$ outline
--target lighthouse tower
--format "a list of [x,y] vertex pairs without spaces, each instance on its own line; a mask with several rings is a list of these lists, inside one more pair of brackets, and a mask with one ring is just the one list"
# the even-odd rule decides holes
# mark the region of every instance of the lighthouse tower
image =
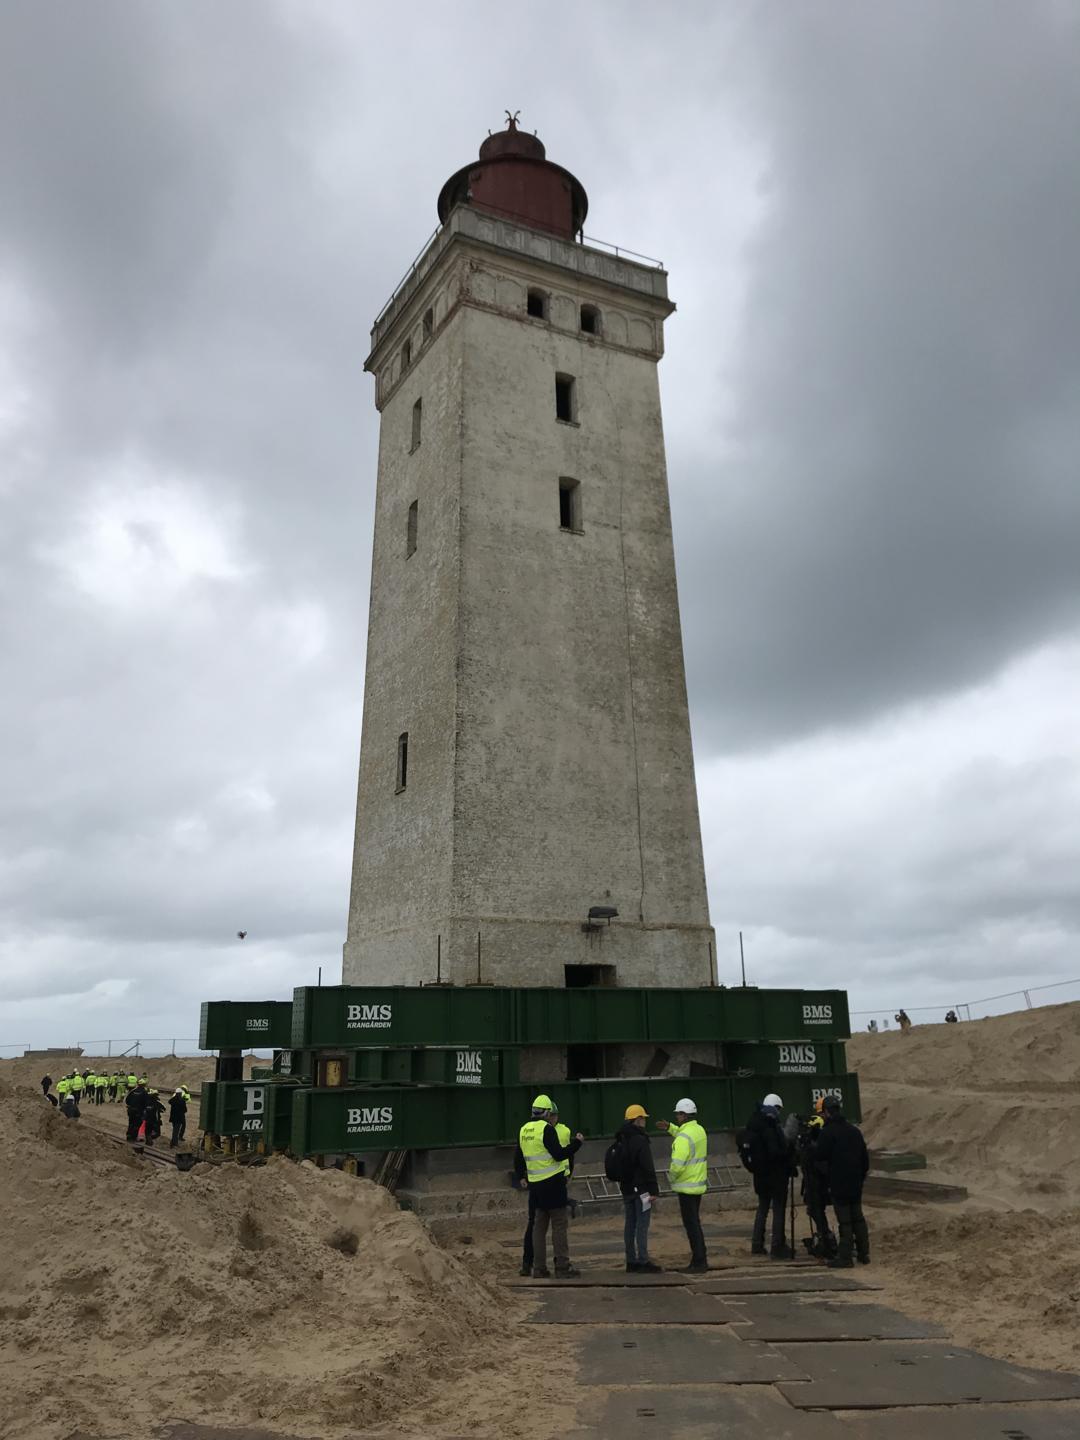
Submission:
[[443,186],[437,202],[441,228],[376,318],[366,368],[374,374],[381,421],[355,849],[343,979],[353,984],[699,985],[713,982],[713,961],[683,663],[657,369],[671,304],[661,266],[583,240],[587,201],[583,186],[512,120]]

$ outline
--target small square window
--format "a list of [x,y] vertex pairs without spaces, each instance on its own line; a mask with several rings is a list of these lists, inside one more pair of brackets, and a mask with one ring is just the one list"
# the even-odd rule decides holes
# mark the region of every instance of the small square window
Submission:
[[418,501],[414,500],[409,507],[407,518],[406,558],[408,558],[416,551],[417,545],[418,511]]
[[548,312],[549,296],[544,292],[537,289],[529,289],[527,295],[527,313],[530,317],[548,320]]
[[398,736],[397,753],[396,782],[396,793],[400,793],[406,789],[408,774],[408,745],[409,739],[408,732],[404,732]]
[[429,308],[424,313],[422,319],[422,329],[423,339],[426,341],[432,337],[434,326],[434,315],[433,308]]
[[558,420],[572,423],[577,420],[576,380],[572,377],[564,374],[557,374],[555,381],[556,414]]
[[577,480],[567,477],[561,477],[559,481],[559,523],[561,529],[578,533],[582,531],[581,498],[581,486]]
[[598,336],[601,332],[599,309],[592,305],[582,305],[580,311],[580,328],[582,332]]
[[418,398],[412,407],[411,438],[410,451],[414,451],[421,445],[422,431],[422,398]]

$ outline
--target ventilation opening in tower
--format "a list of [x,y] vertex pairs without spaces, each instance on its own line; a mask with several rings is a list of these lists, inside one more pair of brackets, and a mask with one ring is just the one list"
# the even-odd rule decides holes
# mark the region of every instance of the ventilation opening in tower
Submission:
[[564,968],[565,984],[566,988],[574,988],[594,986],[616,986],[616,966],[612,964],[566,964]]

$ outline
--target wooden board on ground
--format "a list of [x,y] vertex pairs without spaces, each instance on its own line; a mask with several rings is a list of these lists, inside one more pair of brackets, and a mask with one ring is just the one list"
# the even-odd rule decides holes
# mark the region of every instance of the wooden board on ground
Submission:
[[755,1272],[703,1278],[696,1282],[696,1288],[705,1293],[723,1295],[834,1293],[871,1292],[883,1288],[872,1280],[816,1266],[813,1270],[759,1269]]
[[781,1380],[808,1380],[807,1372],[790,1354],[767,1346],[734,1338],[726,1327],[671,1326],[667,1327],[611,1326],[586,1331],[580,1338],[578,1380],[583,1385],[623,1385],[648,1382],[652,1378],[662,1378],[665,1384],[700,1384],[705,1377],[715,1384],[748,1384],[769,1385]]
[[726,1304],[742,1338],[772,1342],[927,1339],[942,1336],[944,1332],[940,1326],[911,1319],[885,1306],[806,1296],[758,1295],[728,1298]]
[[782,1346],[778,1349],[789,1361],[802,1367],[811,1379],[809,1384],[780,1384],[781,1393],[798,1408],[855,1409],[975,1403],[993,1404],[1080,1398],[1080,1376],[1024,1368],[948,1344],[888,1342],[873,1344],[841,1342]]
[[734,1317],[732,1307],[718,1297],[698,1293],[688,1287],[621,1288],[579,1287],[574,1289],[544,1290],[539,1310],[530,1318],[529,1323],[547,1324],[590,1325],[664,1324],[669,1325],[721,1325],[730,1323]]
[[578,1428],[571,1432],[569,1440],[618,1436],[622,1440],[658,1440],[659,1436],[669,1440],[848,1440],[848,1429],[832,1415],[818,1415],[790,1408],[772,1388],[750,1386],[657,1385],[614,1390],[588,1398],[579,1409]]

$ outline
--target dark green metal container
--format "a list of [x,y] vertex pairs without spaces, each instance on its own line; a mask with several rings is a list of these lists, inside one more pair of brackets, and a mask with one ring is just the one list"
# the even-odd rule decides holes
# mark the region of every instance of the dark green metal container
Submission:
[[278,1049],[290,1046],[292,1029],[292,1001],[208,1001],[201,1004],[199,1047],[206,1050]]
[[614,987],[561,988],[451,987],[299,987],[293,994],[292,1045],[297,1050],[445,1046],[484,1048],[577,1044],[753,1041],[838,1040],[850,1036],[846,994],[841,991],[766,990],[743,988],[654,989]]
[[842,1041],[799,1040],[782,1042],[723,1043],[723,1067],[726,1073],[780,1076],[789,1075],[842,1074],[846,1069],[846,1047]]
[[384,1083],[491,1087],[516,1083],[518,1078],[518,1051],[514,1049],[443,1047],[427,1047],[407,1049],[368,1049],[351,1052],[349,1059],[349,1079],[356,1083],[380,1082]]
[[328,987],[300,987],[294,991],[292,1041],[293,1049],[338,1049],[432,1045],[488,1046],[514,1044],[514,990],[502,987]]
[[832,1074],[737,1077],[731,1079],[733,1110],[736,1128],[743,1126],[767,1094],[776,1092],[782,1100],[784,1113],[794,1113],[807,1117],[814,1113],[815,1101],[832,1093],[841,1097],[845,1116],[856,1123],[862,1118],[858,1079],[856,1074]]

